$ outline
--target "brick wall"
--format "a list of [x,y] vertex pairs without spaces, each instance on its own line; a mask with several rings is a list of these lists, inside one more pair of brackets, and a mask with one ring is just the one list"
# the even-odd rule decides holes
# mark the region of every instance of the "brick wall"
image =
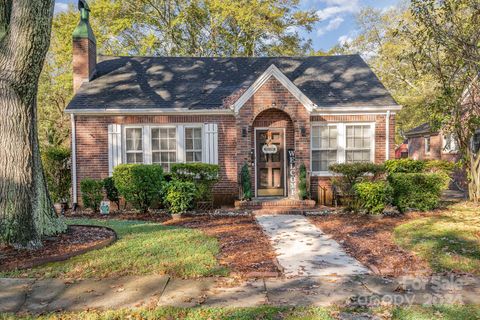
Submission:
[[443,140],[441,134],[435,134],[430,136],[430,153],[428,154],[425,153],[425,136],[412,137],[408,139],[409,157],[416,160],[435,160],[458,161],[461,156],[457,153],[451,153],[443,151]]
[[233,116],[198,116],[191,115],[187,116],[75,116],[76,127],[77,163],[77,185],[79,202],[81,203],[81,198],[80,181],[85,178],[101,179],[108,176],[108,124],[158,124],[181,123],[218,123],[220,179],[219,183],[214,187],[215,199],[217,203],[232,203],[238,194],[237,177],[237,166],[235,148],[236,139],[235,120]]

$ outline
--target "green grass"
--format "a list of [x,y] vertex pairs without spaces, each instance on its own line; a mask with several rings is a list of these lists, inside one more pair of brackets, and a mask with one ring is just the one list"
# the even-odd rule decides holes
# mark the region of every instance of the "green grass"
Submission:
[[408,320],[428,320],[433,319],[456,320],[471,320],[480,318],[480,306],[424,306],[402,307],[386,307],[370,309],[344,309],[336,307],[323,308],[311,307],[296,308],[263,306],[264,307],[244,308],[173,308],[169,307],[165,308],[150,309],[103,311],[91,311],[68,313],[54,313],[38,317],[13,315],[0,315],[1,320],[19,319],[64,320],[104,320],[137,319],[177,319],[198,320],[202,319],[229,320],[267,320],[271,319],[300,320],[325,320],[336,319],[340,312],[353,315],[366,313],[377,316],[383,319]]
[[437,272],[450,271],[466,272],[480,275],[480,208],[465,204],[458,204],[437,216],[422,218],[410,221],[395,228],[394,233],[395,242],[402,247],[414,252],[429,262],[432,269]]
[[217,240],[197,230],[183,228],[162,226],[161,224],[136,221],[108,220],[80,219],[68,219],[68,224],[82,224],[106,226],[115,230],[119,238],[115,243],[108,247],[98,250],[91,251],[72,258],[66,261],[51,263],[31,269],[0,273],[0,277],[34,277],[57,278],[98,278],[133,275],[167,274],[178,277],[194,277],[218,275],[227,275],[228,271],[224,268],[219,266],[215,256],[219,253],[219,246]]

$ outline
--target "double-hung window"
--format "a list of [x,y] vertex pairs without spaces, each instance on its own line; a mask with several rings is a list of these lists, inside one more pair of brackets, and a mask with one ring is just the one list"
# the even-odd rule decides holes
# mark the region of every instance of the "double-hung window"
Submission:
[[144,162],[143,155],[143,133],[141,127],[134,128],[125,128],[125,138],[126,144],[125,148],[126,156],[126,162],[135,164]]
[[336,125],[325,125],[321,126],[317,126],[312,128],[312,171],[324,172],[328,171],[329,166],[337,161],[338,145],[338,131]]
[[171,164],[177,162],[177,131],[176,127],[163,127],[158,128],[151,128],[151,141],[152,163],[155,164],[160,164],[166,171],[170,171]]
[[366,162],[370,162],[372,158],[372,152],[371,148],[372,138],[371,125],[346,125],[346,162],[349,163]]
[[425,154],[430,154],[431,148],[431,140],[430,136],[424,138],[424,142]]
[[374,123],[329,123],[312,124],[311,135],[311,169],[314,174],[325,175],[330,175],[329,168],[332,164],[338,163],[373,162],[374,156],[374,148],[375,140],[374,136],[375,128]]
[[202,162],[202,127],[185,127],[185,158],[186,162]]

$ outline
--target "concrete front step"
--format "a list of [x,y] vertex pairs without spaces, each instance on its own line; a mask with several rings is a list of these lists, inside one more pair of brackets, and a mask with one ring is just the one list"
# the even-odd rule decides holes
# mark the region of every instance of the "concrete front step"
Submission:
[[235,207],[238,209],[250,209],[254,210],[267,209],[280,209],[285,210],[289,209],[292,210],[313,209],[317,203],[313,200],[298,200],[285,198],[277,199],[262,199],[257,198],[250,201],[235,201]]

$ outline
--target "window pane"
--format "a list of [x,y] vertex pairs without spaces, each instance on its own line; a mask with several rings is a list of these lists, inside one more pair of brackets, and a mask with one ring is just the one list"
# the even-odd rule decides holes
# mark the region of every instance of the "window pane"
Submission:
[[186,149],[190,149],[189,150],[193,149],[193,140],[191,139],[187,139],[185,140],[186,148]]
[[126,131],[126,150],[128,151],[132,151],[136,150],[137,151],[141,151],[142,149],[142,129],[140,128],[127,128]]
[[127,163],[134,163],[132,164],[139,163],[143,163],[143,154],[141,153],[127,153]]
[[315,171],[327,171],[329,170],[329,166],[335,163],[336,163],[337,155],[337,151],[335,150],[326,150],[324,151],[313,151],[312,154],[312,170]]

